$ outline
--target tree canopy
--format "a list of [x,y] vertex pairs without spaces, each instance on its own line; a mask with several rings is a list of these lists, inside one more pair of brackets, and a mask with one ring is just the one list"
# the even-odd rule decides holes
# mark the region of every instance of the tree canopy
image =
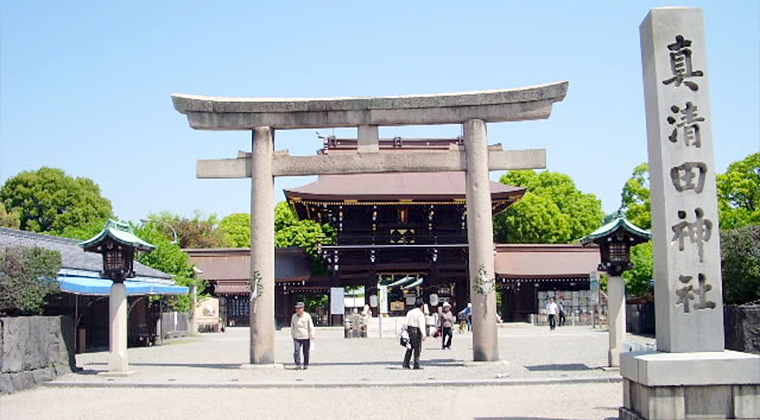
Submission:
[[20,215],[16,212],[8,212],[3,202],[0,200],[0,227],[6,227],[14,229],[19,229],[20,225]]
[[158,214],[151,214],[145,219],[154,221],[145,224],[152,224],[169,239],[173,240],[173,233],[171,227],[176,230],[180,247],[184,249],[191,248],[223,248],[230,247],[231,243],[226,236],[224,231],[219,228],[219,220],[216,214],[211,214],[206,218],[199,210],[195,210],[191,218],[186,218],[179,215],[168,212],[162,212]]
[[241,247],[249,247],[251,243],[251,217],[249,213],[234,213],[223,218],[219,224],[219,228],[223,233],[230,246],[238,248]]
[[717,175],[717,186],[719,203],[721,228],[728,229],[749,225],[760,225],[760,153],[755,153],[740,161],[729,164],[726,173]]
[[593,195],[584,193],[577,189],[572,179],[566,174],[546,171],[537,173],[531,170],[509,172],[500,178],[500,183],[528,188],[522,200],[494,218],[494,240],[498,242],[515,243],[567,243],[575,241],[599,227],[604,216],[600,200]]
[[624,185],[621,195],[621,209],[628,220],[635,225],[647,230],[651,229],[651,211],[650,188],[650,181],[648,163],[642,163],[634,168],[631,178]]
[[97,220],[104,221],[113,217],[111,202],[101,195],[100,187],[90,179],[82,177],[73,178],[60,169],[44,167],[35,171],[24,171],[7,180],[0,190],[0,198],[7,211],[19,214],[19,228],[23,230],[59,234],[68,226],[79,226]]

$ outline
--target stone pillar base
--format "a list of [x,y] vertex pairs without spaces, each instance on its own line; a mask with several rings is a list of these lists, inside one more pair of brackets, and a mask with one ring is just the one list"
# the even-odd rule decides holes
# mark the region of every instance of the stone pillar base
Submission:
[[623,378],[624,406],[620,410],[620,420],[674,420],[697,419],[760,419],[760,356],[732,351],[722,352],[674,353],[647,352],[621,354],[621,374]]

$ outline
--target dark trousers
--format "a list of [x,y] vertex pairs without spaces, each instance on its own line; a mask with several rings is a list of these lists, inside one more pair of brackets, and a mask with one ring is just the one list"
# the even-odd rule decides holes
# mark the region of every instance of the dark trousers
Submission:
[[[442,327],[442,347],[443,349],[451,347],[451,343],[453,335],[451,327]],[[448,342],[447,340],[448,337]]]
[[294,339],[294,360],[296,365],[299,366],[301,365],[301,349],[303,349],[303,357],[304,361],[303,366],[309,366],[309,361],[310,339]]
[[411,347],[407,349],[404,358],[403,367],[408,368],[410,367],[410,360],[413,352],[414,356],[414,361],[413,359],[414,368],[420,368],[419,361],[421,350],[422,336],[422,332],[419,328],[415,327],[406,327],[409,334]]
[[559,317],[559,326],[563,326],[565,323],[566,319],[565,314],[564,312],[560,312]]
[[554,330],[556,326],[556,315],[549,314],[548,316],[549,320],[550,330]]

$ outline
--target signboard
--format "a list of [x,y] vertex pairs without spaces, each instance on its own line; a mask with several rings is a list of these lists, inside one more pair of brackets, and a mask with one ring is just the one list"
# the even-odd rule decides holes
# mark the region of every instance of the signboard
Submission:
[[388,312],[388,290],[387,286],[379,286],[378,290],[379,296],[378,300],[379,298],[380,313],[385,314],[389,313]]
[[345,315],[345,290],[341,287],[335,287],[330,289],[330,311],[332,315]]
[[373,295],[369,296],[369,301],[370,307],[375,308],[378,306],[378,296],[376,295]]
[[431,294],[429,297],[429,302],[431,306],[437,306],[439,303],[439,298],[437,294]]
[[598,271],[592,271],[590,274],[590,305],[599,305],[599,275]]

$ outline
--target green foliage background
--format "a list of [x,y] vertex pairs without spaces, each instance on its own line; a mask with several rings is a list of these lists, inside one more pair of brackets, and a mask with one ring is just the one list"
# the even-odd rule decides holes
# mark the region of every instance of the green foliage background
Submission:
[[635,225],[639,227],[647,230],[651,229],[651,211],[650,188],[650,183],[648,163],[642,163],[634,168],[631,178],[624,185],[621,195],[621,210],[624,214],[626,219]]
[[251,244],[251,217],[249,213],[234,213],[223,218],[219,224],[219,229],[223,232],[224,236],[232,248],[249,247]]
[[723,291],[725,303],[738,305],[760,300],[760,225],[751,225],[721,232]]
[[298,220],[295,214],[286,201],[277,204],[275,211],[275,246],[280,247],[304,247],[307,253],[311,256],[314,268],[314,275],[325,275],[327,271],[318,254],[317,247],[320,244],[330,244],[334,243],[336,237],[336,233],[334,228],[328,224],[320,224],[311,220]]
[[43,313],[46,296],[59,292],[59,285],[57,281],[57,274],[61,267],[61,256],[59,252],[40,248],[15,247],[0,248],[0,314],[9,315],[38,315]]
[[[141,253],[136,257],[138,262],[172,275],[177,285],[186,286],[196,286],[199,296],[204,296],[207,285],[205,281],[195,275],[188,255],[181,249],[179,244],[172,243],[165,233],[158,228],[155,223],[149,223],[139,226],[133,226],[136,235],[142,239],[156,246],[155,250],[149,254]],[[168,298],[169,307],[181,312],[188,312],[192,310],[192,295],[173,295]]]
[[19,229],[20,225],[20,217],[19,213],[14,211],[8,212],[3,202],[0,200],[0,227],[6,227],[14,229]]
[[570,177],[564,174],[546,171],[538,173],[530,170],[509,172],[500,179],[500,183],[528,188],[522,200],[494,218],[494,241],[505,243],[569,243],[577,240],[599,227],[604,216],[600,200],[596,196],[579,191]]
[[750,225],[760,225],[760,153],[755,153],[740,161],[729,164],[726,173],[717,175],[717,185],[720,215],[720,229],[730,229]]

